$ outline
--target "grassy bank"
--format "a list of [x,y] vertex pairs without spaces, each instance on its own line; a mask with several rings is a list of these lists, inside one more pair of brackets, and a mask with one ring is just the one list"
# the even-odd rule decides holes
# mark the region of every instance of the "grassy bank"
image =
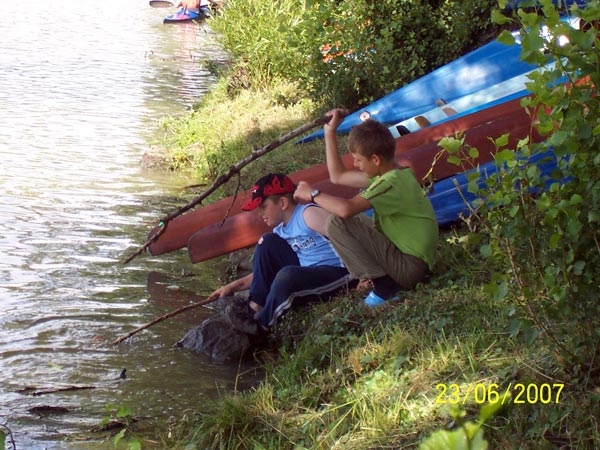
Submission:
[[[485,425],[484,435],[493,449],[599,448],[600,390],[588,374],[573,375],[555,362],[553,345],[528,344],[528,335],[509,329],[516,314],[485,293],[484,284],[492,273],[484,260],[473,255],[469,244],[459,231],[447,231],[440,246],[441,257],[432,280],[409,293],[399,302],[375,310],[362,307],[359,294],[352,292],[328,303],[290,312],[272,335],[270,347],[278,353],[275,359],[266,359],[267,377],[257,389],[225,396],[213,404],[205,406],[179,423],[175,437],[165,441],[166,448],[332,449],[415,448],[434,430],[457,428],[461,420],[473,420],[497,390],[501,397],[510,388],[510,394],[500,412]],[[462,410],[459,421],[452,415],[455,408]],[[483,448],[442,446],[437,448]]]
[[[231,76],[224,78],[204,97],[192,114],[180,117],[167,117],[162,120],[160,146],[166,149],[166,163],[168,170],[190,170],[199,184],[210,183],[221,174],[226,173],[230,166],[247,156],[252,149],[263,147],[288,132],[314,119],[314,105],[309,100],[301,98],[301,93],[292,83],[280,82],[268,89],[257,90],[253,89],[241,90],[231,94],[230,90]],[[297,147],[292,140],[276,150],[257,160],[241,173],[240,181],[243,189],[249,188],[256,179],[256,174],[278,171],[288,173],[322,162],[323,145],[319,142]],[[236,183],[229,183],[218,195],[225,196],[230,195],[236,190]]]
[[[543,14],[522,14],[524,28],[538,30],[544,20],[552,36],[568,35],[571,45],[564,46],[524,32],[524,56],[530,62],[545,63],[548,53],[563,57],[559,69],[535,78],[529,87],[538,95],[527,106],[543,106],[538,125],[542,133],[553,132],[539,148],[522,141],[517,149],[506,149],[499,154],[507,167],[479,193],[489,201],[479,205],[479,218],[443,231],[437,264],[431,281],[406,294],[402,300],[374,310],[363,308],[360,295],[352,291],[330,302],[290,312],[272,333],[266,351],[254,355],[266,365],[267,376],[259,387],[225,396],[180,420],[171,437],[163,437],[164,448],[316,449],[425,448],[484,449],[511,449],[600,449],[600,305],[597,300],[600,259],[599,210],[600,191],[598,145],[600,134],[600,105],[593,87],[599,85],[597,30],[572,30],[561,24],[548,1]],[[314,117],[319,106],[305,98],[293,82],[276,82],[259,88],[235,89],[243,75],[239,67],[208,96],[191,117],[164,122],[174,167],[194,167],[199,180],[210,180],[256,146],[261,146]],[[287,172],[322,161],[322,142],[302,146],[286,145],[249,168],[242,177],[242,187],[247,189],[258,174],[276,170]],[[547,179],[517,160],[515,150],[526,156],[542,150],[549,145],[560,159],[555,179],[570,175],[569,183],[555,182],[545,191]],[[564,73],[573,81],[587,75],[592,83],[548,88]],[[584,12],[587,21],[600,19],[598,3]],[[499,402],[501,407],[488,415],[487,405]],[[536,196],[524,195],[516,186],[529,188]],[[422,443],[436,430],[443,430],[426,444]]]

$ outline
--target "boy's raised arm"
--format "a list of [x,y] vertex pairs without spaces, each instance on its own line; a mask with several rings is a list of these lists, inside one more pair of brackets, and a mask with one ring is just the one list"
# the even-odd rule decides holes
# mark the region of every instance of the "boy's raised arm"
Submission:
[[340,109],[334,109],[327,114],[333,117],[324,127],[327,169],[328,167],[329,176],[332,183],[361,188],[368,186],[368,182],[365,176],[362,172],[355,170],[347,169],[344,164],[338,150],[336,132],[337,128],[347,113],[347,111]]

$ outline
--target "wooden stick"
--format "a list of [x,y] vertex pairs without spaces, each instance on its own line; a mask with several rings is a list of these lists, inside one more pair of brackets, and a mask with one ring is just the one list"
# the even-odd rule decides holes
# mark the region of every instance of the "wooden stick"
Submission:
[[189,203],[163,218],[158,224],[162,227],[152,236],[133,254],[125,260],[123,264],[127,264],[142,253],[166,231],[169,222],[179,216],[195,207],[220,187],[226,183],[243,168],[255,160],[311,129],[326,124],[332,117],[327,115],[316,119],[297,128],[291,131],[268,144],[258,149],[254,149],[250,155],[230,167],[228,172],[218,177],[204,192]]
[[61,392],[72,391],[85,390],[96,389],[96,386],[68,386],[66,387],[58,388],[42,390],[35,390],[32,392],[27,392],[26,389],[19,392],[28,394],[34,396],[38,396],[55,393]]
[[169,318],[179,314],[201,306],[205,305],[214,301],[218,299],[218,298],[207,298],[196,303],[179,308],[168,313],[162,316],[156,318],[150,322],[143,325],[139,327],[125,335],[111,342],[111,345],[115,345],[125,340],[141,331],[150,327]]

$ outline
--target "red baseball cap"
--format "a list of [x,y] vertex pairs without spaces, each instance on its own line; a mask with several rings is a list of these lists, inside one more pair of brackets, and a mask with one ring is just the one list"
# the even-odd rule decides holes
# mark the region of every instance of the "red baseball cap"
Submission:
[[266,198],[272,195],[277,195],[295,192],[296,186],[288,176],[278,173],[271,173],[256,181],[256,182],[252,189],[252,196],[242,205],[242,210],[247,211],[252,211],[262,204]]

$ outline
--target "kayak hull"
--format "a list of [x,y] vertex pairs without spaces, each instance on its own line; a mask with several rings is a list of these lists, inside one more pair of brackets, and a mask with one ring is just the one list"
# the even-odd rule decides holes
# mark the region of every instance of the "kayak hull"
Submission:
[[[489,163],[497,150],[490,138],[497,138],[506,133],[510,133],[508,147],[513,149],[518,141],[527,137],[533,142],[540,142],[543,138],[532,129],[531,117],[521,107],[520,112],[511,110],[496,118],[476,125],[465,131],[465,145],[479,148],[479,156],[471,161],[471,167],[461,167],[448,162],[448,156],[438,145],[439,139],[406,149],[397,144],[396,159],[399,165],[412,169],[418,179],[422,180],[431,169],[433,162],[436,161],[432,171],[434,180],[443,180],[482,164]],[[242,213],[230,217],[222,224],[211,225],[192,234],[187,244],[189,256],[193,263],[204,261],[256,244],[260,236],[268,230],[258,215],[254,213]],[[313,184],[322,191],[346,198],[350,198],[358,193],[357,189],[344,188],[330,183],[324,164],[310,168],[321,174],[325,168],[324,178]],[[439,217],[444,221],[438,222],[441,226],[457,218],[446,215]],[[345,164],[351,163],[351,155],[346,155],[343,159]],[[396,140],[398,143],[412,134]]]
[[[450,102],[533,70],[538,67],[520,60],[521,45],[506,45],[495,40],[433,71],[347,116],[337,129],[338,134],[348,133],[353,126],[359,124],[366,117],[374,119],[387,125],[391,125],[426,112],[440,99]],[[323,137],[322,129],[298,141],[300,143],[308,142],[314,139]]]
[[[197,231],[209,226],[223,222],[228,211],[230,216],[227,220],[236,215],[240,214],[242,204],[251,194],[251,190],[247,190],[234,197],[230,197],[196,209],[180,216],[170,221],[164,233],[148,247],[149,252],[155,256],[186,247],[191,236]],[[520,105],[520,100],[516,99],[482,111],[452,119],[438,125],[423,128],[417,132],[406,135],[396,140],[396,155],[420,146],[437,141],[446,136],[452,136],[459,132],[466,130],[496,119],[502,116],[513,116],[523,123],[531,124],[531,119]],[[327,164],[323,163],[288,175],[296,183],[303,180],[312,184],[328,179]],[[350,155],[346,155],[343,159],[347,167],[352,168],[352,160]],[[160,227],[155,227],[148,235],[149,240],[160,231]]]

